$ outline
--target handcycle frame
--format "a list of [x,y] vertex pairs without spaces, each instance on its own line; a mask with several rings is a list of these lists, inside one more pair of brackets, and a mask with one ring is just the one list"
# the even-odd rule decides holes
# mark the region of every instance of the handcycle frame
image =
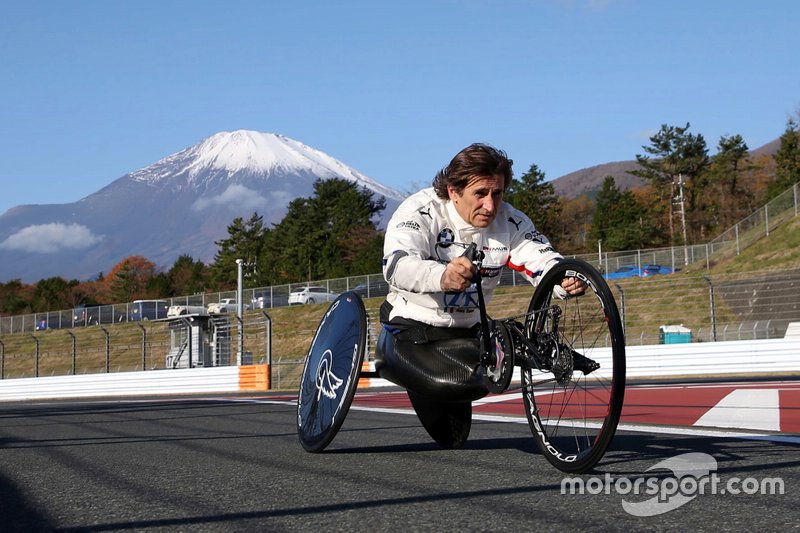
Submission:
[[[589,264],[576,259],[566,259],[551,269],[538,284],[526,313],[494,320],[488,316],[482,290],[478,290],[480,364],[475,369],[491,395],[521,389],[527,418],[533,437],[546,459],[557,468],[565,472],[578,473],[590,470],[601,460],[614,436],[622,408],[625,382],[625,346],[619,314],[611,292],[602,276]],[[320,323],[305,362],[298,399],[298,432],[302,446],[309,452],[321,452],[334,438],[345,418],[360,378],[381,377],[380,372],[362,370],[366,339],[366,315],[359,295],[347,291],[330,306]],[[434,440],[447,447],[459,447],[468,435],[471,406],[430,402],[407,390],[420,420]],[[555,289],[568,276],[584,281],[585,291],[580,295],[568,295]],[[441,440],[437,434],[443,425],[451,426],[460,421],[467,432],[454,440]],[[473,245],[466,246],[465,255],[477,265],[476,286],[481,287],[481,255]],[[520,371],[520,384],[511,385],[515,367]],[[607,337],[610,348],[596,346],[603,335]]]

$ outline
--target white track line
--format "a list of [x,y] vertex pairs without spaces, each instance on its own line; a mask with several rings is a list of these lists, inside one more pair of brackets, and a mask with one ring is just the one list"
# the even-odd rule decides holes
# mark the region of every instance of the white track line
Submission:
[[[800,436],[795,435],[764,434],[740,432],[731,430],[705,429],[689,427],[644,425],[640,424],[622,424],[618,425],[617,431],[686,436],[700,436],[718,438],[767,441],[781,443],[800,444]],[[481,414],[474,413],[473,420],[489,422],[528,424],[526,416],[495,415]],[[413,415],[417,414],[413,409],[372,407],[352,405],[349,409],[359,411],[394,414]],[[232,401],[286,405],[296,406],[296,401],[252,399]]]
[[730,393],[696,421],[694,426],[749,429],[767,431],[780,431],[780,417],[779,394],[778,389],[736,389]]

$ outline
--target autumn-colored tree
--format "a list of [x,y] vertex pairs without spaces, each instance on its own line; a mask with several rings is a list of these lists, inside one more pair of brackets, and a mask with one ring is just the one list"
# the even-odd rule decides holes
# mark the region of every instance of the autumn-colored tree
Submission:
[[152,295],[148,293],[148,283],[156,274],[155,264],[142,256],[129,256],[113,267],[104,280],[108,288],[108,293],[113,303],[120,302],[127,302],[159,295]]
[[585,194],[573,199],[561,199],[561,215],[557,220],[552,236],[548,235],[555,247],[560,253],[571,255],[587,252],[591,246],[587,241],[587,236],[590,229],[594,210],[594,202]]

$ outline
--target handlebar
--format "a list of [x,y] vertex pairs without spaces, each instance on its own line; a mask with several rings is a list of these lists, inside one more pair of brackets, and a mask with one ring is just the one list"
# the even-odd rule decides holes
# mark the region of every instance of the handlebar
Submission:
[[467,258],[478,267],[473,279],[477,287],[477,291],[480,322],[483,344],[481,356],[481,361],[485,366],[496,364],[493,360],[494,358],[491,352],[490,333],[488,319],[482,287],[481,272],[481,265],[484,255],[482,251],[477,250],[477,244],[474,242],[468,245],[462,256]]
[[473,242],[474,243],[469,244],[461,256],[465,257],[475,264],[480,268],[484,255],[483,251],[477,250],[477,244]]

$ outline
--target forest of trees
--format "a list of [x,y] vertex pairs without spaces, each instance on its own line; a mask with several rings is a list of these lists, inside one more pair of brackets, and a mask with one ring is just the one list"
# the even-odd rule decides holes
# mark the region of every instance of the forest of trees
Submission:
[[[631,173],[643,179],[644,187],[621,191],[610,175],[594,197],[583,196],[572,199],[559,197],[536,164],[513,181],[504,199],[526,213],[563,254],[578,254],[595,250],[599,240],[607,251],[648,248],[706,242],[800,180],[800,140],[797,118],[789,118],[775,155],[752,158],[741,135],[722,136],[712,157],[703,135],[690,132],[690,123],[683,126],[663,125],[636,157],[639,168]],[[143,256],[128,256],[107,272],[84,282],[53,277],[27,285],[16,279],[0,284],[0,315],[12,315],[74,308],[80,304],[129,302],[136,299],[173,297],[235,288],[237,275],[236,259],[243,258],[246,287],[257,287],[380,272],[383,236],[376,223],[386,206],[384,199],[343,179],[317,180],[312,197],[293,199],[283,220],[267,228],[256,212],[246,219],[236,217],[228,227],[228,237],[216,242],[218,250],[211,265],[184,255],[165,271]]]

